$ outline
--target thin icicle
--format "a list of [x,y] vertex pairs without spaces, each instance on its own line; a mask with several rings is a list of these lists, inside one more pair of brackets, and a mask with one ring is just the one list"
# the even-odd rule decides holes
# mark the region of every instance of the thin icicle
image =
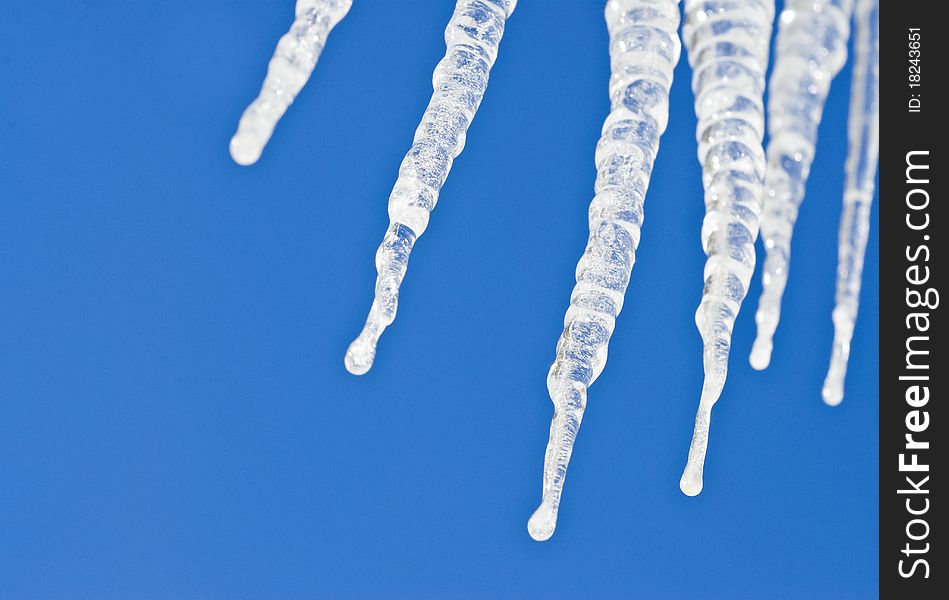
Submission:
[[610,36],[611,77],[610,86],[611,112],[604,123],[595,158],[597,168],[596,193],[589,210],[590,239],[576,270],[576,283],[564,321],[564,329],[557,346],[556,358],[548,374],[547,384],[554,411],[545,459],[542,502],[528,522],[529,534],[537,541],[549,539],[554,532],[566,471],[586,403],[586,391],[606,365],[608,343],[623,302],[640,237],[643,214],[643,203],[660,139],[668,121],[669,91],[680,52],[678,0],[609,0],[605,13]]
[[345,365],[350,374],[365,374],[372,366],[378,340],[384,330],[394,319],[397,308],[399,287],[406,272],[409,256],[416,239],[423,233],[454,159],[463,149],[467,130],[481,102],[488,83],[489,72],[496,59],[506,20],[515,8],[516,0],[458,0],[453,14],[445,31],[446,55],[436,66],[433,77],[434,93],[417,129],[412,146],[401,164],[398,178],[390,195],[388,208],[390,224],[376,255],[377,280],[375,286],[375,296],[364,327],[345,353]]
[[815,151],[818,129],[831,82],[846,61],[853,0],[788,0],[779,20],[773,70],[769,81],[767,169],[763,207],[760,226],[766,254],[762,275],[763,289],[756,315],[757,335],[750,357],[752,367],[763,370],[770,363],[774,333],[780,318],[782,296],[787,282],[791,239]]
[[296,18],[289,31],[280,39],[268,67],[268,71],[259,95],[247,108],[240,119],[237,131],[230,142],[230,152],[234,161],[241,165],[250,165],[258,160],[276,125],[310,77],[322,51],[331,30],[349,11],[353,0],[298,0],[296,6]]
[[874,193],[879,149],[879,0],[857,0],[855,19],[856,40],[848,131],[849,141],[842,215],[839,236],[839,253],[835,308],[832,314],[835,332],[830,366],[822,390],[823,399],[829,405],[838,405],[842,400],[851,340],[857,315],[864,259],[869,232],[870,210]]
[[774,0],[686,0],[683,38],[693,70],[699,160],[702,164],[706,211],[701,238],[707,257],[703,296],[695,318],[703,340],[705,378],[687,464],[679,488],[688,496],[698,495],[703,487],[703,473],[712,407],[719,397],[725,383],[732,329],[755,265],[755,241],[758,234],[765,168],[765,155],[761,142],[764,133],[763,104],[762,99],[774,10]]

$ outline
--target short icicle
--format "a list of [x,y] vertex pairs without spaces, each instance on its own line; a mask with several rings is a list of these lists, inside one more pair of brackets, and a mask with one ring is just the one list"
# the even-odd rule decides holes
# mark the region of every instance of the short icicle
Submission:
[[322,51],[329,33],[348,12],[353,0],[298,0],[296,6],[296,17],[289,31],[280,39],[268,67],[268,71],[259,95],[245,110],[239,122],[237,131],[230,142],[230,154],[235,162],[245,166],[255,163],[260,157],[273,132],[276,125],[309,79]]
[[760,229],[766,252],[762,273],[763,288],[756,315],[757,335],[750,357],[751,367],[761,370],[767,367],[771,359],[774,333],[780,319],[782,296],[787,283],[791,240],[816,148],[818,129],[831,82],[846,62],[853,0],[788,0],[778,20],[773,70],[769,81],[767,166]]
[[732,329],[754,269],[755,249],[762,203],[765,157],[762,142],[764,127],[763,95],[774,12],[774,0],[685,0],[686,19],[682,35],[693,70],[699,160],[702,164],[706,211],[701,236],[707,259],[704,275],[705,283],[702,299],[695,318],[704,345],[703,358],[705,378],[686,467],[680,481],[680,490],[693,497],[701,492],[712,408],[720,396],[726,379]]
[[488,84],[489,72],[496,59],[506,20],[515,8],[516,0],[458,0],[452,17],[445,31],[446,53],[434,70],[433,81],[434,93],[418,127],[411,147],[400,166],[398,178],[390,195],[388,207],[390,223],[376,256],[377,275],[374,298],[364,328],[347,350],[344,363],[349,372],[358,375],[366,373],[373,364],[378,340],[384,330],[395,319],[399,288],[407,270],[409,256],[416,240],[426,229],[440,190],[446,179],[454,159],[463,150],[467,130],[482,100]]
[[547,377],[548,391],[554,407],[544,465],[542,502],[528,521],[528,532],[537,542],[549,539],[554,532],[568,463],[585,408],[587,390],[606,365],[608,343],[623,303],[640,237],[644,200],[660,138],[667,125],[669,106],[669,91],[680,52],[678,0],[609,0],[605,12],[610,38],[611,79],[609,87],[612,110],[605,121],[595,155],[597,174],[594,197],[589,208],[589,239],[576,271],[576,283],[564,321],[564,330],[557,345],[556,357]]
[[840,225],[836,301],[833,317],[835,331],[830,365],[822,390],[823,399],[826,404],[836,406],[842,401],[851,341],[857,316],[863,267],[870,226],[870,211],[874,193],[879,151],[879,0],[857,0],[855,15],[855,57],[848,128],[849,141],[842,215]]

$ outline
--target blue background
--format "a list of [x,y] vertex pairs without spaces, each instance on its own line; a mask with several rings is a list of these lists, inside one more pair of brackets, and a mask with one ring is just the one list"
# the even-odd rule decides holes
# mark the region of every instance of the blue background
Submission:
[[544,384],[587,233],[586,214],[594,178],[593,151],[607,107],[608,60],[602,2],[521,2],[508,25],[491,85],[425,235],[416,246],[395,324],[383,338],[375,368],[362,379],[347,374],[341,358],[370,304],[374,252],[387,223],[386,198],[427,99],[452,1],[359,1],[333,34],[314,75],[254,168],[232,164],[226,146],[244,106],[256,95],[275,42],[292,20],[292,1],[3,2],[0,8],[0,430],[0,597],[14,599],[486,598],[865,598],[877,595],[877,219],[875,211],[845,403],[832,410],[819,397],[829,354],[850,69],[833,84],[794,248],[792,271],[772,366],[761,374],[747,366],[760,283],[758,273],[736,327],[729,382],[715,414],[704,493],[691,500],[678,491],[701,385],[701,348],[692,318],[701,293],[704,258],[699,241],[703,205],[686,53],[675,76],[670,119],[649,191],[642,243],[606,369],[594,387],[571,466],[556,535],[543,545],[529,539],[525,523],[540,497],[543,453],[552,409]]

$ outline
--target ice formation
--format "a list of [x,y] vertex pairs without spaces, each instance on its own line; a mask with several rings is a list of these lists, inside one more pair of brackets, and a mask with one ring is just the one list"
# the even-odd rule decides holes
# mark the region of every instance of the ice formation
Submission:
[[611,78],[609,88],[611,111],[605,121],[595,155],[597,174],[594,197],[589,208],[589,241],[576,269],[576,282],[564,320],[564,327],[546,383],[555,408],[545,457],[542,501],[528,522],[528,531],[536,541],[547,540],[554,532],[566,471],[586,403],[587,390],[605,367],[609,339],[623,304],[640,237],[644,199],[661,135],[667,125],[669,106],[669,91],[680,52],[678,0],[610,0],[606,5],[605,15],[610,37]]
[[416,131],[413,143],[402,163],[388,205],[390,224],[376,254],[377,277],[374,298],[364,328],[345,353],[345,365],[349,372],[358,375],[366,373],[372,366],[379,336],[394,319],[397,308],[399,287],[405,275],[411,250],[417,238],[424,232],[454,159],[463,150],[467,130],[483,98],[488,82],[489,72],[496,59],[506,20],[515,8],[516,0],[458,0],[445,32],[446,54],[435,68],[433,76],[434,92]]
[[706,257],[704,294],[694,318],[702,337],[705,377],[687,463],[679,487],[686,495],[695,496],[702,490],[704,462],[708,443],[711,409],[720,396],[726,379],[732,329],[755,266],[755,241],[758,234],[765,169],[765,154],[761,143],[764,131],[763,95],[774,11],[774,0],[685,0],[686,19],[682,34],[693,73],[699,161],[702,165],[706,212],[701,235]]
[[858,307],[863,265],[869,230],[870,210],[874,192],[879,149],[879,0],[857,0],[855,20],[855,52],[848,131],[849,141],[842,214],[840,226],[836,302],[833,318],[835,332],[830,366],[822,390],[823,400],[830,405],[837,405],[842,401],[844,381]]
[[788,0],[779,19],[773,70],[769,81],[767,171],[765,181],[765,192],[760,227],[766,253],[762,274],[763,289],[756,315],[758,333],[749,359],[754,369],[765,369],[770,362],[773,336],[780,318],[781,300],[787,282],[791,239],[816,147],[818,129],[831,81],[845,64],[853,0]]
[[247,108],[240,119],[237,130],[230,143],[230,153],[234,161],[242,165],[250,165],[258,160],[276,125],[310,77],[322,51],[331,30],[349,11],[353,0],[298,0],[296,6],[296,17],[290,29],[278,42],[259,95]]

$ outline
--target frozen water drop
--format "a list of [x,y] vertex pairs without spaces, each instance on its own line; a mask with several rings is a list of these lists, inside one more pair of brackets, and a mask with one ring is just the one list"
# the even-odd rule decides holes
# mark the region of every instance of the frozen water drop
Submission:
[[529,535],[536,541],[545,541],[552,537],[556,527],[557,515],[557,507],[544,500],[531,516],[528,523],[528,527]]
[[348,372],[354,375],[362,375],[369,371],[373,363],[375,354],[375,349],[373,345],[363,339],[359,338],[352,342],[347,351],[345,357],[345,366]]
[[229,149],[232,159],[238,164],[244,166],[250,165],[258,161],[262,153],[263,146],[258,141],[251,139],[251,135],[244,133],[234,135],[231,141]]

